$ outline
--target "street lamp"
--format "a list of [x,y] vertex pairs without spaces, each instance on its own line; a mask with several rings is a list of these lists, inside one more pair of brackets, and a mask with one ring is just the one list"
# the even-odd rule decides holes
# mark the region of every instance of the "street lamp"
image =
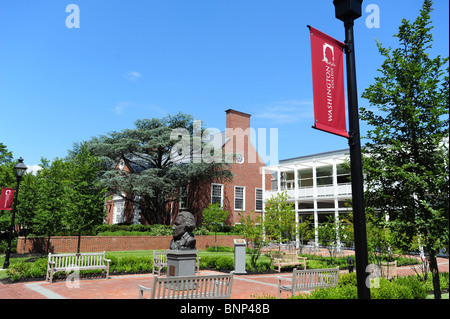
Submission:
[[357,85],[356,80],[355,52],[353,28],[354,20],[361,16],[361,10],[362,0],[334,0],[335,12],[336,18],[344,22],[345,32],[346,56],[347,78],[348,111],[349,117],[349,139],[352,187],[352,202],[354,217],[355,249],[355,255],[357,270],[357,286],[359,299],[370,299],[370,289],[366,284],[366,271],[368,263],[367,241],[364,199],[363,179],[359,123]]
[[20,181],[21,181],[24,174],[27,169],[27,165],[23,164],[23,159],[19,158],[18,162],[15,166],[14,168],[14,172],[16,177],[17,184],[16,185],[14,201],[12,211],[12,217],[11,224],[9,232],[8,246],[6,252],[5,260],[4,262],[3,269],[7,269],[9,266],[9,261],[10,257],[11,249],[12,236],[14,228],[14,224],[17,202],[18,194]]

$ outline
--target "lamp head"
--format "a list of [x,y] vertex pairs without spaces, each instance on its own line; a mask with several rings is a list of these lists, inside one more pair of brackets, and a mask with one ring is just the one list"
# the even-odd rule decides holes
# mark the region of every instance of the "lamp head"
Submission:
[[336,18],[342,21],[344,21],[349,18],[353,19],[354,20],[358,18],[363,14],[361,12],[362,0],[333,0],[333,3],[335,7],[335,12]]
[[16,178],[20,178],[21,179],[27,169],[27,166],[23,163],[23,159],[20,157],[17,164],[14,167],[14,171]]

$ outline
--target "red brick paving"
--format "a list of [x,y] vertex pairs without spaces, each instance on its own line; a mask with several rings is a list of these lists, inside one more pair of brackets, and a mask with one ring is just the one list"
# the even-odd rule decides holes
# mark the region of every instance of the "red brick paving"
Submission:
[[[79,287],[71,287],[64,281],[49,283],[42,281],[8,284],[0,283],[0,299],[40,299],[55,298],[78,299],[136,299],[138,295],[137,285],[151,286],[152,280],[152,276],[148,274],[142,275],[110,276],[110,279],[82,279],[78,281]],[[283,283],[288,284],[290,273],[282,273],[280,274],[246,275],[235,275],[233,284],[232,299],[248,299],[265,294],[269,295],[276,296],[277,292],[277,276],[283,277]],[[438,258],[439,268],[440,272],[449,272],[449,260],[444,258]],[[415,274],[410,266],[397,268],[398,276],[411,275]],[[200,274],[212,274],[212,271],[201,271]],[[284,293],[282,295],[283,299],[289,295]]]

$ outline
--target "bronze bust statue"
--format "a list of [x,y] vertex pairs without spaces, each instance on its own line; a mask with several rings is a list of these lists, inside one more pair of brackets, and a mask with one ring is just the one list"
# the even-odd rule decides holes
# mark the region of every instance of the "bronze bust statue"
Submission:
[[172,229],[173,231],[173,238],[170,244],[170,250],[187,250],[196,249],[196,240],[192,232],[195,228],[195,220],[194,215],[187,211],[181,211],[176,217],[174,221]]

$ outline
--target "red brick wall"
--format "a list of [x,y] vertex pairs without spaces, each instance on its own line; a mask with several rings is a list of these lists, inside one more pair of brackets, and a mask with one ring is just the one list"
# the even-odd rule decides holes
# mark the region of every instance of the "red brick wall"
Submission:
[[[169,247],[172,236],[81,236],[80,252],[115,251],[144,250],[148,250],[169,249]],[[78,240],[78,236],[55,236],[50,238],[50,252],[55,253],[72,253],[77,251]],[[17,247],[17,253],[41,253],[46,252],[47,242],[47,238],[27,238],[25,243],[25,237],[19,237]],[[206,249],[207,247],[214,246],[215,242],[214,236],[209,236],[199,235],[195,237],[197,241],[196,249]],[[218,246],[234,247],[234,239],[243,237],[239,236],[222,236],[218,235],[217,240]]]
[[[230,163],[231,170],[234,174],[234,178],[231,182],[224,185],[224,208],[231,214],[226,224],[231,225],[239,223],[240,219],[239,215],[240,211],[234,209],[235,191],[235,186],[245,186],[245,215],[251,214],[255,209],[255,188],[262,188],[262,181],[261,168],[265,165],[250,140],[250,123],[251,115],[249,114],[230,109],[226,111],[226,136],[231,139],[224,145],[223,152],[226,154],[232,154],[241,153],[244,157],[244,163]],[[196,194],[197,198],[192,198],[192,193],[189,194],[190,210],[196,216],[197,222],[201,219],[201,215],[203,211],[211,202],[211,184],[208,182],[200,192]],[[106,222],[112,225],[113,202],[109,201],[106,206],[107,213]],[[271,173],[266,173],[265,182],[265,188],[270,190],[272,177]],[[132,205],[126,207],[126,214],[131,218],[133,209]],[[173,217],[178,213],[178,201],[173,204]],[[146,224],[145,218],[141,218],[140,223]],[[124,171],[130,171],[129,167],[125,166]],[[261,212],[254,213],[260,215]]]
[[[251,134],[250,119],[251,115],[230,109],[226,111],[226,119],[227,137],[231,139],[224,147],[225,154],[234,154],[241,153],[244,157],[243,163],[233,163],[230,170],[235,174],[232,183],[224,185],[224,198],[228,198],[228,202],[224,204],[224,208],[230,212],[231,218],[231,224],[238,223],[240,219],[239,215],[240,211],[234,209],[235,191],[235,186],[240,186],[245,187],[245,207],[244,214],[247,215],[255,211],[255,198],[256,188],[262,188],[262,181],[261,168],[266,166],[250,141],[250,132]],[[270,173],[266,173],[265,184],[265,188],[270,189],[272,177]],[[256,214],[261,214],[261,212],[256,212]]]

